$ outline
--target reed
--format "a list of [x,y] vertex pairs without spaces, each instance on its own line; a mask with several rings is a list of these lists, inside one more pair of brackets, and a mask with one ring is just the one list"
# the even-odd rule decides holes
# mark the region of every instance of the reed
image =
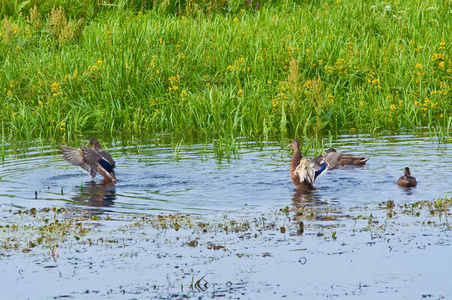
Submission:
[[362,1],[269,1],[265,3],[233,1],[115,1],[110,5],[101,5],[96,1],[71,1],[65,9],[58,8],[61,0],[45,2],[29,1],[24,5],[14,6],[15,1],[0,4],[0,10],[5,16],[2,22],[0,46],[0,87],[1,120],[5,127],[1,137],[32,139],[39,137],[52,137],[67,141],[86,131],[120,132],[134,135],[163,132],[185,135],[202,134],[218,140],[218,145],[231,154],[236,152],[234,137],[249,137],[266,140],[273,135],[296,137],[318,137],[338,129],[357,129],[373,132],[383,129],[426,127],[441,128],[441,132],[450,135],[452,108],[450,87],[452,80],[450,2],[440,0],[373,4]]

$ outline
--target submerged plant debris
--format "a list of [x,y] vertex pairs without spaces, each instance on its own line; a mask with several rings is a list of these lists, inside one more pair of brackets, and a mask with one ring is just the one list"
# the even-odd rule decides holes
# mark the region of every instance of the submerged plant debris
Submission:
[[[178,213],[165,215],[124,215],[117,214],[93,215],[93,211],[59,207],[22,210],[6,205],[2,205],[0,225],[1,249],[10,253],[18,251],[29,252],[36,247],[45,249],[88,244],[92,246],[105,243],[119,245],[121,239],[113,237],[119,233],[128,235],[136,239],[156,233],[171,236],[178,232],[177,239],[182,241],[182,244],[192,247],[205,247],[216,250],[228,250],[225,246],[221,246],[210,240],[204,240],[206,235],[219,236],[224,241],[226,235],[241,239],[261,236],[270,233],[279,233],[290,236],[303,235],[303,229],[323,231],[321,236],[330,236],[339,227],[348,227],[346,221],[353,222],[352,231],[384,232],[398,226],[424,226],[451,229],[450,221],[452,200],[446,197],[433,201],[422,201],[409,204],[397,205],[391,200],[374,205],[356,206],[345,212],[340,208],[327,206],[297,205],[291,208],[285,207],[277,211],[270,211],[253,217],[250,209],[242,216],[222,214],[211,218],[205,216],[182,214]],[[324,231],[331,231],[325,235]]]
[[[108,213],[96,214],[96,210],[81,210],[75,207],[32,209],[23,210],[9,205],[0,205],[0,259],[4,267],[0,273],[8,297],[24,297],[34,294],[37,298],[58,297],[101,297],[125,294],[131,297],[185,298],[189,297],[212,298],[218,297],[251,298],[258,295],[298,296],[302,295],[321,296],[369,295],[375,293],[394,293],[399,296],[431,296],[438,298],[452,295],[442,276],[446,268],[430,265],[436,255],[445,253],[452,242],[451,199],[446,197],[433,201],[423,201],[410,204],[399,204],[389,201],[348,208],[332,207],[326,204],[295,205],[271,211],[257,213],[250,207],[235,213],[207,216],[183,214],[151,215]],[[32,283],[28,290],[19,288],[31,283],[36,276],[55,281],[55,272],[59,272],[59,288],[45,290]],[[355,274],[346,282],[330,275],[351,265]],[[325,278],[312,278],[306,282],[304,272],[323,267]],[[419,251],[424,251],[422,268],[426,275],[417,274],[408,264],[419,262]],[[436,274],[433,279],[419,285],[419,281],[432,272]],[[450,256],[442,256],[442,266],[450,265]],[[89,282],[94,278],[99,281],[97,288]],[[397,268],[392,264],[398,260],[402,262]],[[302,288],[293,283],[300,280]],[[417,288],[405,289],[416,284]]]

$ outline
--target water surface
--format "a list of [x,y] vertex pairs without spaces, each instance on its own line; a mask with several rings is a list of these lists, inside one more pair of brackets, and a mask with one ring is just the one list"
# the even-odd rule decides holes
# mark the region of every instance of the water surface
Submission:
[[[101,178],[91,180],[87,174],[67,163],[56,148],[18,142],[14,148],[8,144],[4,162],[0,167],[0,250],[0,299],[55,299],[64,298],[87,299],[127,299],[150,298],[163,299],[212,298],[253,299],[299,299],[303,296],[310,299],[357,297],[361,299],[441,299],[451,297],[450,280],[452,229],[450,208],[441,210],[430,204],[411,205],[419,201],[434,200],[452,194],[449,176],[452,170],[450,145],[440,144],[426,133],[400,135],[341,135],[332,140],[331,146],[342,152],[371,157],[364,167],[344,167],[330,171],[316,179],[317,192],[302,195],[295,193],[289,173],[292,151],[278,142],[258,143],[244,141],[239,144],[237,158],[218,159],[213,144],[197,143],[181,146],[167,142],[162,136],[146,140],[105,142],[117,164],[115,185],[100,184]],[[82,221],[73,222],[76,230],[79,222],[91,230],[84,235],[65,232],[57,248],[52,242],[30,248],[29,240],[38,245],[37,239],[58,216],[52,212],[40,211],[37,216],[17,212],[24,209],[51,207],[63,207],[70,211],[67,218],[82,214]],[[153,222],[160,222],[158,215],[166,216],[180,213],[194,219],[177,230],[173,227],[155,227]],[[403,189],[395,184],[407,165],[418,180],[417,188]],[[385,207],[388,200],[396,202],[394,211]],[[88,217],[83,216],[83,208],[88,211]],[[50,255],[56,248],[58,256]]]
[[[245,205],[263,209],[290,205],[294,196],[289,170],[292,152],[290,148],[284,148],[277,142],[269,142],[262,145],[251,142],[240,143],[237,159],[216,159],[212,144],[197,144],[182,146],[176,152],[174,147],[162,144],[157,138],[136,143],[126,141],[127,146],[112,144],[107,146],[117,163],[116,173],[118,181],[115,185],[102,185],[100,175],[92,181],[86,173],[64,161],[57,149],[35,147],[20,149],[20,156],[7,155],[0,169],[0,203],[10,203],[25,208],[55,205],[79,205],[105,208],[113,212],[151,214],[175,212],[205,214],[221,211],[230,212],[241,208]],[[341,135],[330,145],[342,152],[371,157],[365,167],[343,167],[328,172],[318,178],[316,184],[319,190],[303,199],[295,197],[294,201],[321,201],[346,207],[375,201],[380,202],[390,199],[402,203],[436,199],[452,192],[449,175],[452,167],[449,161],[452,149],[425,134],[420,136],[408,135],[380,136],[374,137],[364,135]],[[419,182],[416,189],[402,189],[395,184],[407,165]]]

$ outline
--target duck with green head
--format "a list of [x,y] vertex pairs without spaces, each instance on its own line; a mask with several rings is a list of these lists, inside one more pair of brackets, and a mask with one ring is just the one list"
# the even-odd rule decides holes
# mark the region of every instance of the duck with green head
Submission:
[[[66,146],[62,146],[61,149],[64,158],[73,165],[79,167],[90,174],[91,178],[96,177],[97,172],[104,177],[103,182],[110,182],[115,183],[116,179],[114,170],[115,166],[115,162],[110,154],[106,151],[102,149],[97,139],[93,137],[89,141],[87,145],[80,148],[75,148]],[[88,148],[89,145],[92,145],[92,148]]]

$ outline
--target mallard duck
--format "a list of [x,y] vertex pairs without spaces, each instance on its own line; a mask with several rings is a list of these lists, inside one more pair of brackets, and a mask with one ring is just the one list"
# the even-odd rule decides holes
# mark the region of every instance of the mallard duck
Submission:
[[335,165],[339,156],[338,154],[333,154],[329,155],[323,159],[318,158],[311,160],[302,157],[299,146],[299,141],[295,139],[286,147],[293,147],[294,149],[291,166],[290,172],[292,180],[297,190],[301,192],[307,192],[315,190],[314,182],[318,176],[329,169],[329,164]]
[[[113,169],[115,168],[115,162],[112,158],[110,154],[106,151],[102,149],[97,139],[93,137],[89,141],[87,145],[80,148],[75,148],[66,146],[62,146],[61,149],[64,158],[73,165],[79,167],[90,174],[91,178],[95,177],[97,172],[104,177],[103,182],[115,182],[116,180],[115,174]],[[88,148],[89,145],[92,145],[92,148]]]
[[325,154],[320,155],[313,160],[318,163],[321,161],[325,161],[325,160],[330,162],[329,167],[329,169],[337,168],[338,166],[353,165],[363,165],[370,159],[366,157],[365,157],[342,153],[333,148],[331,148],[327,150]]
[[399,178],[397,182],[398,185],[402,187],[415,187],[417,184],[416,178],[413,176],[411,174],[409,167],[405,167],[404,171],[404,175]]

